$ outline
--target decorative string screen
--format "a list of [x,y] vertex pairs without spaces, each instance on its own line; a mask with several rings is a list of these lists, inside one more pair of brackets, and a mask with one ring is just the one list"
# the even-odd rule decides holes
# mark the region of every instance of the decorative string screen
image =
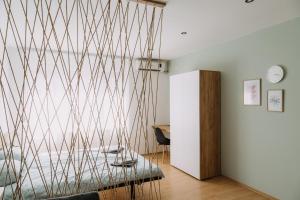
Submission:
[[[153,181],[163,177],[156,161],[144,158],[140,154],[148,154],[156,151],[156,142],[148,139],[154,135],[150,127],[156,122],[157,98],[159,73],[151,71],[153,57],[160,60],[160,54],[163,8],[124,0],[1,0],[0,5],[0,155],[0,183],[4,190],[2,194],[4,199],[47,199],[100,190],[101,199],[134,198],[134,188],[138,199],[160,199],[159,181]],[[123,193],[119,193],[118,186],[125,186]],[[135,163],[129,166],[124,161]],[[141,71],[137,68],[150,69]]]

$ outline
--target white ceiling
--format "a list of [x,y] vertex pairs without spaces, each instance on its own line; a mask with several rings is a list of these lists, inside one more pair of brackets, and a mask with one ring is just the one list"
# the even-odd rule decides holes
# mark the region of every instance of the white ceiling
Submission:
[[[300,16],[300,0],[256,0],[250,4],[244,3],[244,0],[168,0],[167,5],[164,11],[164,20],[161,58],[166,59],[173,59],[193,52],[197,50],[206,48],[232,40],[267,27],[283,22],[296,17]],[[38,48],[43,46],[44,35],[51,36],[49,39],[49,45],[53,49],[57,48],[57,39],[61,45],[62,50],[68,50],[65,34],[65,27],[62,16],[59,13],[54,25],[57,37],[52,33],[52,24],[45,22],[41,23],[39,17],[34,27],[36,8],[34,1],[28,1],[28,14],[27,18],[33,31],[34,45],[30,48]],[[12,28],[7,25],[8,16],[6,11],[4,1],[0,1],[0,27],[3,34],[5,33],[8,26],[7,39],[7,46],[19,46],[22,42],[24,46],[25,37],[21,34],[25,32],[25,19],[23,10],[20,1],[12,1],[13,5],[11,6],[13,18],[17,28]],[[76,11],[72,12],[72,1],[68,0],[69,4],[68,10],[71,14],[69,26],[69,39],[73,44],[75,49],[83,49],[81,42],[77,44],[76,41],[84,41],[84,36],[83,25],[79,28],[77,33]],[[134,29],[138,30],[138,18],[134,16],[134,12],[135,4],[131,4],[129,19],[134,20]],[[132,53],[136,43],[136,39],[138,35],[137,31],[133,31],[132,36],[128,43]],[[142,43],[146,43],[147,31],[147,23],[143,23],[141,31],[141,39]],[[54,17],[58,9],[58,1],[53,1],[50,12]],[[117,27],[112,35],[114,46],[117,46],[119,36]],[[18,29],[19,34],[17,42],[13,33],[12,29]],[[96,47],[91,42],[90,52],[96,52]],[[154,59],[158,57],[158,51],[156,48],[153,54]],[[97,10],[97,19],[101,17],[101,10]],[[27,46],[30,42],[31,38],[27,32]],[[3,41],[0,39],[0,52],[3,48]],[[102,4],[106,5],[109,0],[101,0]],[[92,0],[93,4],[93,10],[98,0]],[[44,4],[44,15],[46,16],[47,7]],[[92,21],[92,15],[89,11],[88,19]],[[135,57],[144,57],[139,53],[135,53]],[[147,14],[150,20],[151,10],[148,10]],[[102,32],[102,27],[96,30],[99,34]],[[179,33],[186,31],[188,34],[184,36]],[[111,53],[107,47],[103,52]],[[144,8],[140,6],[140,14]],[[111,2],[116,5],[117,0]],[[105,26],[101,23],[99,27]],[[46,34],[43,34],[44,27]],[[113,11],[109,14],[113,15]]]
[[[162,53],[162,57],[168,59],[173,59],[193,52],[200,49],[204,49],[209,47],[229,41],[271,26],[300,16],[300,0],[256,0],[252,3],[248,4],[244,3],[244,0],[169,0],[165,8],[164,19]],[[180,33],[184,31],[189,33],[183,37]]]

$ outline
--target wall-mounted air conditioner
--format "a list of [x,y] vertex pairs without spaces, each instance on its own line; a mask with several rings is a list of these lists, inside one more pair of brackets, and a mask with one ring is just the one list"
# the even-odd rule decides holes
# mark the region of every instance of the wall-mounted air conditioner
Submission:
[[137,59],[136,62],[136,66],[137,70],[145,71],[158,72],[168,72],[168,67],[167,63],[169,63],[165,60],[157,60]]

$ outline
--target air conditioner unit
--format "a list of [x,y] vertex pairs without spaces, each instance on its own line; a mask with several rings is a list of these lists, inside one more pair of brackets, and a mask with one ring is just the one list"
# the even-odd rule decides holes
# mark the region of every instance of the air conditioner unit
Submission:
[[144,71],[159,72],[168,72],[168,68],[167,61],[165,60],[153,60],[141,59],[137,59],[136,64],[137,71],[138,70]]

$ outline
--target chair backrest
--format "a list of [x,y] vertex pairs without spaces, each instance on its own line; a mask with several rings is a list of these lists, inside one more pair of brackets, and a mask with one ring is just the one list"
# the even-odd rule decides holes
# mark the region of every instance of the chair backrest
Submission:
[[168,140],[164,135],[161,129],[159,128],[155,128],[155,135],[158,143],[161,144],[167,144],[168,142]]

